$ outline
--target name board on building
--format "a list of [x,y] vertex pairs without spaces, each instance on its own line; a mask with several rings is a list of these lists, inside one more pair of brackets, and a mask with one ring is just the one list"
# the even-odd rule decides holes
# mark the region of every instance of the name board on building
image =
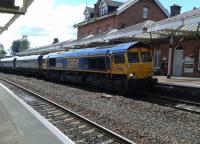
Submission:
[[184,64],[184,72],[187,73],[193,73],[194,71],[194,58],[189,57],[185,57]]

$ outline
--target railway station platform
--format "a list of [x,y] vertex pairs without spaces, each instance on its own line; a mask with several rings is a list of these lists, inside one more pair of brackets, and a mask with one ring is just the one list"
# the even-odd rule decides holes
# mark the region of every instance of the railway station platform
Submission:
[[169,79],[165,76],[156,76],[154,77],[158,79],[158,83],[161,84],[166,84],[174,86],[190,87],[193,88],[200,88],[200,78],[183,77],[172,77]]
[[0,144],[72,144],[74,143],[63,134],[55,127],[34,110],[22,100],[14,94],[7,88],[2,84],[0,82]]

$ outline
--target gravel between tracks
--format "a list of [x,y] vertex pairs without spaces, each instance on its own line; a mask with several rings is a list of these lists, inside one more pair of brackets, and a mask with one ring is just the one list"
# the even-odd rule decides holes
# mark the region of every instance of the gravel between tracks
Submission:
[[[27,77],[0,73],[0,77],[3,77],[24,86],[29,89],[49,99],[58,103],[63,106],[84,116],[95,122],[130,139],[137,143],[143,143],[148,144],[153,143],[189,143],[200,143],[200,115],[192,114],[167,107],[161,106],[147,102],[139,101],[121,96],[116,95],[112,95],[112,97],[104,97],[105,93],[95,92],[90,91],[69,85],[56,84],[51,82],[48,82],[34,78],[29,78]],[[0,81],[4,84],[4,82]]]

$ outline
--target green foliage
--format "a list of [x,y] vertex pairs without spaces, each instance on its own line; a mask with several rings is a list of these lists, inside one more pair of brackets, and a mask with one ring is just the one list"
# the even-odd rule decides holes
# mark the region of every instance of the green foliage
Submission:
[[7,54],[5,50],[0,50],[0,58],[5,57],[6,53]]
[[23,39],[22,41],[21,39],[21,46],[20,51],[23,51],[28,49],[30,45],[30,43],[27,39]]
[[13,42],[11,48],[12,53],[14,54],[20,51],[20,40],[16,40],[14,41]]
[[28,49],[30,45],[30,44],[29,40],[25,37],[21,38],[23,39],[13,41],[11,48],[12,53],[15,54],[15,53],[24,51]]

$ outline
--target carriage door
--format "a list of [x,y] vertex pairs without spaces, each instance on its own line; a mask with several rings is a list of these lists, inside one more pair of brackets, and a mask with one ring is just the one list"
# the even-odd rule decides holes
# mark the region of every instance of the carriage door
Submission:
[[183,47],[182,46],[178,46],[175,50],[174,55],[173,70],[173,75],[176,76],[181,76],[183,67]]

